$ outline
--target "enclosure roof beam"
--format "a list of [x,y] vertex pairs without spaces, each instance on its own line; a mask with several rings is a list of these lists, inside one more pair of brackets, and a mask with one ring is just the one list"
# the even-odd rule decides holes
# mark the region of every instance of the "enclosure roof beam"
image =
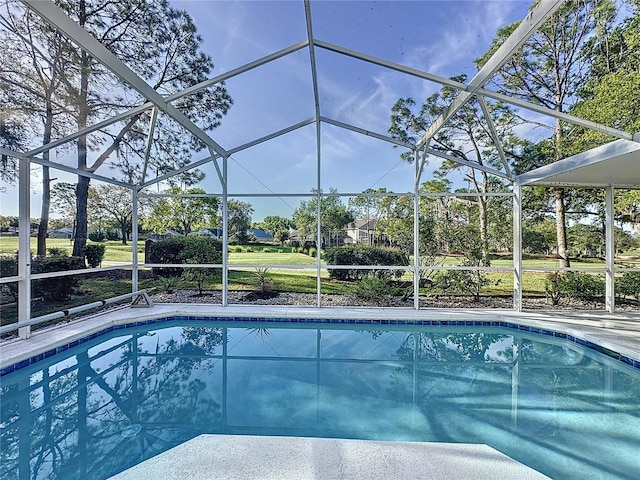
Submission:
[[477,99],[480,105],[485,119],[486,119],[489,130],[494,144],[498,152],[500,159],[507,174],[510,179],[514,179],[506,157],[502,144],[499,139],[497,131],[495,127],[494,121],[492,119],[486,103],[483,97],[477,95]]
[[168,103],[166,99],[139,76],[88,32],[73,20],[51,1],[33,0],[22,0],[25,4],[62,33],[76,43],[120,78],[127,83],[155,105],[174,119],[184,128],[219,155],[225,155],[225,150],[219,145],[205,132],[174,106]]
[[37,155],[44,152],[65,144],[84,136],[107,127],[113,124],[144,112],[154,107],[154,103],[148,102],[144,104],[113,116],[105,120],[72,133],[61,138],[50,142],[34,149],[28,152],[29,155]]
[[314,44],[318,47],[373,64],[403,73],[461,90],[465,90],[469,87],[464,83],[460,82],[444,77],[409,67],[373,56],[352,50],[320,40],[314,38]]
[[16,152],[5,148],[0,147],[0,155],[6,155],[21,160],[25,160],[27,159],[33,163],[85,177],[91,178],[106,183],[115,185],[129,189],[135,188],[133,185],[87,171],[62,164],[57,163],[37,157],[31,155],[27,153]]
[[228,150],[228,155],[232,155],[241,151],[252,147],[283,135],[312,124],[316,122],[316,118],[311,118],[295,124],[288,127],[275,132],[247,143]]
[[453,116],[457,111],[469,101],[473,96],[495,73],[524,43],[538,28],[546,20],[564,3],[560,0],[541,0],[532,9],[525,18],[469,82],[466,90],[460,92],[446,109],[430,126],[417,143],[418,148],[429,141]]
[[[297,51],[307,46],[308,42],[306,40],[290,46],[237,68],[224,73],[212,78],[199,83],[180,91],[166,96],[165,101],[169,103],[231,78],[245,72]],[[127,118],[141,113],[154,107],[153,102],[147,102],[142,105],[116,115],[57,140],[52,141],[29,152],[32,155],[36,155],[64,144],[72,141],[80,137],[102,129]]]
[[479,88],[476,93],[480,96],[485,97],[538,113],[576,125],[582,126],[589,129],[603,133],[608,134],[620,139],[640,141],[640,135],[635,136],[627,132],[588,120],[569,114],[552,109],[520,99],[482,88]]
[[151,114],[150,124],[145,147],[144,161],[143,166],[140,184],[144,184],[150,156],[151,149],[153,142],[153,137],[157,120],[158,112],[158,108],[154,107]]
[[368,136],[400,146],[413,150],[416,149],[414,145],[394,138],[386,135],[379,134],[375,132],[368,130],[346,123],[336,120],[325,117],[320,117],[322,122],[326,123],[359,133],[363,135]]
[[146,182],[139,186],[139,188],[144,188],[155,184],[168,179],[174,176],[185,172],[198,167],[207,163],[212,160],[216,161],[214,156],[209,156],[205,158],[189,164],[184,166],[180,168],[169,172]]
[[480,170],[492,175],[511,180],[509,176],[503,172],[486,166],[471,162],[463,159],[432,148],[427,148],[426,151],[427,154],[435,156],[466,166],[475,170]]
[[304,40],[258,59],[244,65],[228,71],[210,79],[205,80],[181,91],[167,96],[166,101],[171,102],[188,95],[193,94],[216,84],[227,80],[258,67],[266,64],[307,47],[310,43],[306,40]]

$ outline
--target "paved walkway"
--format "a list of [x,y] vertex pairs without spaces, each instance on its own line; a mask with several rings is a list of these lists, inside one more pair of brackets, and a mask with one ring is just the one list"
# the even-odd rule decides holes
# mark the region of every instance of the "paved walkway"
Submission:
[[113,477],[112,480],[273,480],[327,480],[338,479],[361,480],[424,479],[453,480],[541,480],[549,478],[486,445],[406,442],[392,442],[296,437],[274,437],[219,435],[202,435],[137,465]]

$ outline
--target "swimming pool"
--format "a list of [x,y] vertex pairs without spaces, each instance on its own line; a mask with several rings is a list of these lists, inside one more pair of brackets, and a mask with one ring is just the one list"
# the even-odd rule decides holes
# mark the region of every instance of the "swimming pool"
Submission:
[[46,353],[2,376],[1,439],[1,478],[103,479],[203,433],[313,436],[385,440],[485,443],[552,478],[634,479],[640,476],[640,370],[623,364],[612,352],[597,352],[572,337],[535,334],[512,327],[443,325],[439,326],[303,323],[214,321],[175,318],[153,323],[123,326]]

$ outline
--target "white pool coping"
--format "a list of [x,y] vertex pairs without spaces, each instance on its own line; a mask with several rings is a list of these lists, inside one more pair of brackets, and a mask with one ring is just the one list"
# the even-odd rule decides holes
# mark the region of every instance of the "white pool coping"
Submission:
[[202,480],[222,479],[233,480],[285,480],[338,479],[361,480],[424,479],[457,480],[541,480],[550,478],[486,445],[473,444],[394,442],[298,437],[245,436],[231,435],[201,435],[193,439],[158,455],[112,477],[112,480]]
[[511,310],[455,309],[426,309],[422,310],[373,308],[356,308],[264,306],[257,305],[245,306],[225,306],[206,304],[176,304],[165,303],[146,308],[135,308],[125,307],[36,331],[26,341],[16,338],[0,342],[0,369],[39,355],[56,347],[70,343],[110,327],[140,321],[171,316],[254,317],[261,318],[338,318],[384,320],[392,319],[473,321],[478,320],[510,322],[515,324],[552,330],[595,343],[603,347],[640,362],[640,312],[610,314],[602,311],[556,311],[516,312]]

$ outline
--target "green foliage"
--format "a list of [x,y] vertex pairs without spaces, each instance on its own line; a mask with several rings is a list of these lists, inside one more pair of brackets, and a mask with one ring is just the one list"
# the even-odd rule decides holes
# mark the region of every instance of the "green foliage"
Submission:
[[[448,294],[452,293],[457,294],[472,295],[475,301],[479,301],[481,290],[484,286],[495,284],[500,280],[492,281],[483,270],[470,268],[469,270],[449,270],[439,274],[436,278],[436,286],[444,292]],[[463,267],[475,267],[486,266],[480,250],[473,250],[467,253],[459,266]]]
[[[35,298],[41,297],[46,301],[61,301],[70,298],[77,290],[79,283],[78,277],[74,275],[69,275],[62,277],[56,277],[34,280],[32,284],[32,296]],[[53,256],[34,259],[31,265],[31,273],[35,274],[74,270],[84,268],[84,258],[78,257],[71,257],[66,256]]]
[[47,249],[47,252],[49,256],[62,257],[67,257],[68,255],[68,251],[64,248],[56,247],[52,247]]
[[353,290],[353,294],[360,299],[380,305],[388,305],[392,298],[402,293],[400,289],[390,284],[388,280],[382,278],[366,276],[359,279],[355,285]]
[[604,278],[600,275],[571,271],[569,272],[557,272],[547,275],[545,282],[545,292],[551,300],[553,305],[558,305],[562,297],[563,298],[586,301],[603,301],[605,293],[605,283]]
[[[196,196],[190,197],[174,197],[162,198],[156,202],[151,212],[145,219],[143,223],[145,228],[161,235],[168,229],[173,229],[185,235],[193,231],[218,224],[218,214],[219,201],[216,197]],[[200,188],[191,188],[184,190],[177,187],[173,187],[167,190],[168,194],[187,195],[203,195],[207,192]]]
[[229,200],[227,204],[228,220],[228,234],[229,242],[235,244],[246,245],[251,240],[248,233],[248,230],[251,226],[251,216],[254,210],[250,203],[236,200]]
[[[181,236],[177,237],[172,237],[154,242],[146,242],[146,263],[182,264],[187,263],[188,258],[194,259],[200,256],[205,257],[205,254],[200,252],[200,249],[210,249],[216,260],[211,262],[207,261],[200,263],[221,263],[222,255],[222,245],[219,241],[209,237],[199,236]],[[179,267],[171,267],[165,268],[153,267],[153,273],[162,276],[179,276],[183,274],[183,269]],[[194,261],[189,263],[199,263]]]
[[[324,258],[327,263],[333,265],[361,265],[366,266],[377,265],[394,266],[392,265],[405,266],[409,264],[409,259],[407,255],[397,249],[374,247],[362,245],[357,245],[353,246],[333,247],[326,250]],[[374,270],[350,269],[332,269],[328,269],[330,278],[338,280],[352,281],[359,280],[365,277],[375,277],[381,279],[399,278],[403,272],[398,270],[372,269]]]
[[283,229],[275,232],[274,237],[274,239],[280,243],[280,245],[284,245],[284,243],[288,240],[290,235],[289,230]]
[[317,256],[317,250],[315,247],[312,247],[308,248],[308,255],[313,258],[316,258]]
[[167,293],[173,293],[174,289],[177,287],[178,283],[178,278],[176,277],[161,277],[160,280],[160,284],[163,290]]
[[254,274],[258,279],[260,286],[261,290],[264,291],[268,289],[267,285],[272,284],[269,279],[268,274],[271,268],[267,267],[261,268],[256,268]]
[[[18,268],[17,255],[0,255],[0,277],[10,277],[18,275]],[[18,285],[16,281],[11,283],[6,283],[0,284],[0,288],[4,294],[6,292],[16,301],[18,297]]]
[[92,232],[88,234],[89,239],[94,242],[100,242],[104,241],[106,237],[105,236],[103,232],[99,231],[95,232]]
[[[354,216],[350,209],[344,205],[339,197],[334,195],[320,197],[321,227],[321,238],[319,243],[321,247],[334,245],[340,241],[345,235],[343,228],[354,221]],[[293,212],[293,220],[298,230],[299,237],[303,239],[310,237],[316,240],[318,198],[314,197],[306,201],[302,201],[297,209]],[[335,194],[337,190],[330,187],[330,193]],[[313,194],[318,190],[312,189]]]
[[93,268],[98,267],[101,263],[104,257],[105,251],[105,244],[89,244],[85,246],[84,251],[86,260],[89,267]]
[[623,298],[629,297],[633,298],[637,301],[640,301],[640,272],[624,272],[620,278],[616,280],[616,293]]
[[[209,237],[197,236],[193,237],[185,237],[186,241],[183,248],[180,253],[183,260],[188,264],[217,264],[221,263],[222,259],[221,251],[222,247],[220,242]],[[182,273],[181,278],[187,281],[195,281],[197,285],[199,294],[202,294],[203,290],[204,282],[216,273],[210,268],[185,268]]]
[[558,305],[562,296],[561,288],[561,284],[562,274],[558,272],[554,272],[546,275],[544,286],[546,296],[550,299],[553,305]]

